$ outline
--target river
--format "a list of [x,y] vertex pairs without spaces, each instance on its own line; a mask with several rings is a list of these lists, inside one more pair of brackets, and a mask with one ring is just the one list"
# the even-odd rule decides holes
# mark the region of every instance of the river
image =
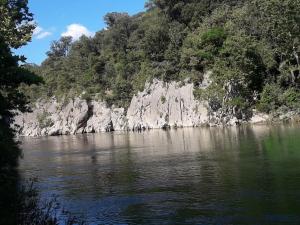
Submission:
[[84,217],[88,224],[300,224],[300,125],[275,125],[273,126],[250,126],[223,128],[189,128],[166,131],[160,130],[153,130],[141,133],[128,133],[120,132],[71,136],[32,138],[24,138],[22,145],[24,156],[20,164],[21,175],[26,178],[38,177],[37,184],[43,198],[56,195],[68,211]]

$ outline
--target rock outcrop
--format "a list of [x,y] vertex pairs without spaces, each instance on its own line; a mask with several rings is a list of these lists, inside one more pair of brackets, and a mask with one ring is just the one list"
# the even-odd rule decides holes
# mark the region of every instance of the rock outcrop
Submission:
[[54,98],[49,101],[41,101],[36,103],[35,107],[33,107],[33,112],[21,114],[15,117],[14,127],[17,129],[19,134],[25,136],[49,136],[62,135],[86,133],[102,132],[115,130],[122,130],[126,128],[125,123],[124,109],[114,108],[108,108],[104,102],[88,101],[78,98],[71,100],[66,104],[60,103]]
[[128,126],[129,130],[136,130],[152,128],[184,127],[198,126],[209,123],[208,112],[205,103],[195,100],[193,93],[193,84],[180,85],[180,83],[174,82],[168,83],[164,83],[158,80],[154,80],[152,84],[147,84],[144,91],[139,93],[132,98],[131,104],[127,112]]
[[[13,125],[21,136],[46,136],[75,134],[86,133],[93,133],[106,132],[120,130],[139,130],[160,128],[185,127],[208,125],[212,126],[224,123],[231,125],[237,124],[238,119],[231,115],[225,120],[216,119],[218,116],[210,111],[206,102],[201,102],[195,99],[193,93],[193,84],[189,83],[185,84],[178,82],[165,83],[159,80],[155,79],[151,83],[147,83],[144,90],[133,97],[130,106],[127,110],[123,108],[108,107],[106,103],[102,101],[89,101],[78,98],[72,99],[64,103],[60,103],[54,98],[48,101],[38,101],[33,108],[33,112],[21,114],[15,117],[15,122]],[[266,121],[269,118],[265,115],[255,115],[252,120],[253,123]],[[206,88],[210,83],[208,77],[205,76],[201,88]]]

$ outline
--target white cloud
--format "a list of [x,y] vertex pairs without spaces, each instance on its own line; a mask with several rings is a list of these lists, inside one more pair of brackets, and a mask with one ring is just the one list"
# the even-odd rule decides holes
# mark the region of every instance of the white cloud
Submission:
[[52,35],[52,33],[47,31],[43,32],[36,36],[37,39],[42,39]]
[[42,27],[38,26],[37,26],[33,32],[33,37],[35,37],[37,39],[42,39],[52,35],[52,33],[48,31],[45,31]]
[[84,26],[80,24],[72,24],[68,26],[67,27],[67,31],[63,33],[62,32],[62,36],[70,36],[74,39],[72,40],[77,40],[83,35],[87,36],[89,37],[94,35],[94,33],[90,31]]
[[33,36],[35,36],[39,34],[43,31],[43,28],[39,26],[38,26],[34,29],[33,34]]

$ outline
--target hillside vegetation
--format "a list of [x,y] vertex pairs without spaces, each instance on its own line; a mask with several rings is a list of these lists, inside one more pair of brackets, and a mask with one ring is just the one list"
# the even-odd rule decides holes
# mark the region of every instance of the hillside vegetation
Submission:
[[[271,112],[279,109],[286,110],[294,110],[300,108],[300,77],[299,73],[300,65],[299,57],[300,27],[300,1],[290,0],[184,0],[151,0],[146,5],[146,11],[130,17],[127,13],[109,13],[105,17],[107,28],[97,32],[93,38],[82,36],[79,41],[74,41],[69,37],[63,37],[59,40],[53,42],[45,60],[41,66],[28,65],[29,68],[44,78],[44,84],[40,86],[35,85],[22,87],[32,99],[45,98],[55,96],[59,98],[77,96],[83,93],[85,98],[100,98],[110,104],[127,107],[132,97],[138,90],[142,90],[146,81],[156,77],[167,82],[172,80],[193,82],[195,86],[195,96],[200,99],[209,100],[210,106],[216,110],[223,107],[231,107],[243,110],[255,108],[264,112]],[[212,71],[212,85],[205,91],[197,88],[203,78],[203,74],[208,71]]]

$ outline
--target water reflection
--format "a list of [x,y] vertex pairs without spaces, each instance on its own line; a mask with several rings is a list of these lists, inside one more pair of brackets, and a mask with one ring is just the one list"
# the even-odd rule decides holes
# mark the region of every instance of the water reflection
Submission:
[[232,128],[194,128],[168,131],[154,130],[143,133],[108,133],[92,135],[71,136],[25,139],[23,146],[25,156],[20,168],[24,177],[36,176],[40,178],[40,188],[45,198],[53,193],[58,194],[71,211],[85,214],[90,222],[105,224],[109,223],[122,224],[249,224],[288,224],[300,222],[300,191],[298,191],[300,182],[300,129],[296,124],[287,126],[263,126]]

